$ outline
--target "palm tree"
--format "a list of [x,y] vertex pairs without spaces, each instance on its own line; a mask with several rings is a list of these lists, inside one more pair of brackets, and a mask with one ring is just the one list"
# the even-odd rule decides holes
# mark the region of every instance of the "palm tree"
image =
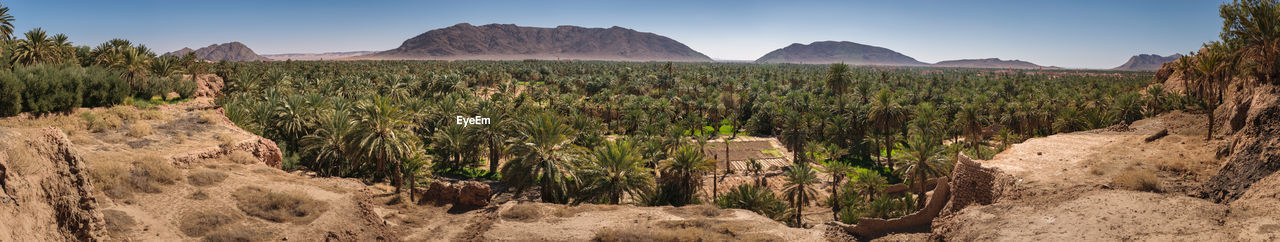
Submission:
[[14,48],[14,59],[15,63],[27,65],[31,65],[43,63],[57,63],[62,55],[58,46],[53,39],[49,38],[44,30],[36,28],[24,33],[25,39],[18,41]]
[[907,152],[905,159],[899,164],[901,174],[907,174],[911,180],[912,190],[917,194],[917,206],[921,208],[924,204],[925,183],[928,178],[944,175],[943,171],[946,167],[946,159],[941,155],[946,147],[942,147],[941,113],[934,109],[931,103],[922,103],[917,108],[917,117],[912,123],[913,134],[909,137],[904,148]]
[[787,204],[779,200],[772,191],[761,186],[755,186],[748,184],[742,184],[737,187],[727,192],[726,194],[715,201],[716,205],[721,208],[730,209],[742,209],[752,211],[778,221],[787,220]]
[[1214,112],[1222,102],[1224,90],[1228,81],[1224,77],[1230,66],[1227,54],[1219,42],[1213,42],[1215,43],[1206,45],[1207,51],[1197,55],[1197,61],[1194,67],[1196,75],[1195,87],[1191,89],[1208,105],[1208,132],[1206,140],[1211,140],[1213,135],[1214,127]]
[[468,165],[467,160],[468,154],[473,152],[473,136],[469,129],[460,125],[447,125],[443,127],[437,127],[430,138],[432,145],[432,149],[440,155],[441,161],[438,161],[446,168],[457,171]]
[[806,159],[804,147],[808,142],[807,131],[807,123],[802,114],[793,111],[783,117],[783,130],[780,140],[787,149],[792,152],[793,158],[793,162],[797,164],[804,163]]
[[[412,131],[416,124],[409,121],[410,112],[400,109],[398,105],[393,105],[389,99],[380,96],[376,96],[357,106],[356,111],[357,115],[360,119],[356,122],[353,132],[354,137],[349,141],[356,142],[352,145],[355,156],[362,160],[374,162],[377,174],[392,175],[392,182],[398,197],[404,183],[402,175],[403,159],[420,146],[419,141]],[[392,170],[386,169],[387,165],[392,165]]]
[[15,21],[14,17],[8,13],[9,8],[0,6],[0,40],[5,40],[3,41],[11,40],[13,36],[14,28],[13,22]]
[[851,84],[852,81],[849,75],[849,66],[843,63],[835,63],[830,66],[826,79],[826,85],[835,95],[843,95]]
[[970,146],[974,150],[977,157],[981,157],[981,153],[979,147],[979,142],[982,128],[981,119],[978,108],[975,104],[970,103],[965,105],[956,115],[956,119],[961,125],[963,133]]
[[841,211],[842,207],[840,203],[839,189],[845,177],[853,168],[847,163],[834,159],[828,159],[824,165],[823,171],[829,174],[832,178],[831,186],[833,219],[839,220],[839,211]]
[[880,173],[868,169],[858,168],[853,171],[853,175],[850,181],[847,185],[859,189],[860,193],[866,195],[866,201],[871,201],[873,197],[875,197],[887,183],[886,178],[879,174]]
[[681,147],[675,151],[672,157],[661,164],[661,181],[669,186],[677,188],[678,201],[673,201],[671,205],[682,206],[694,202],[694,197],[702,184],[702,179],[705,174],[712,172],[715,167],[714,161],[706,158],[704,153],[700,151],[695,147],[686,145]]
[[507,116],[507,102],[502,102],[499,100],[490,99],[480,102],[479,107],[481,115],[495,121],[490,124],[478,127],[477,133],[483,141],[488,147],[488,156],[489,170],[491,174],[496,173],[499,169],[500,160],[504,155],[504,149],[506,145],[504,142],[507,137],[507,128],[513,122]]
[[545,202],[551,202],[562,203],[567,202],[566,193],[570,179],[573,175],[572,162],[578,154],[578,148],[573,145],[573,130],[556,116],[548,113],[542,113],[520,124],[517,129],[516,141],[508,149],[514,157],[502,166],[503,182],[517,188],[516,195],[535,183],[541,186],[541,199]]
[[1243,67],[1253,73],[1258,80],[1269,82],[1273,82],[1275,77],[1280,73],[1280,33],[1280,5],[1275,1],[1237,1],[1220,6],[1220,15],[1223,19],[1222,43],[1234,47],[1232,51],[1227,51],[1230,55],[1242,58],[1249,64]]
[[907,109],[901,106],[892,94],[886,89],[882,89],[878,94],[872,103],[868,115],[873,126],[881,137],[882,143],[885,149],[886,155],[885,163],[892,171],[893,167],[893,150],[897,145],[896,137],[904,122],[909,119],[910,113]]
[[313,169],[325,175],[337,175],[357,169],[357,164],[343,164],[347,161],[356,161],[357,159],[346,160],[351,154],[347,148],[350,143],[347,139],[353,128],[352,119],[344,109],[337,109],[332,112],[322,114],[318,119],[316,130],[311,134],[304,136],[301,140],[301,151],[314,159],[312,163],[314,165]]
[[608,204],[619,204],[624,194],[636,197],[648,191],[654,184],[654,180],[649,169],[644,166],[645,162],[639,151],[630,141],[622,140],[616,140],[606,143],[592,152],[591,157],[580,171],[579,176],[585,184],[583,191],[584,196],[595,198],[603,197]]
[[791,167],[791,169],[785,173],[786,178],[786,182],[784,186],[784,192],[788,201],[795,210],[794,219],[795,226],[804,227],[803,220],[803,207],[809,205],[814,196],[818,193],[814,186],[820,182],[815,171],[806,163],[801,163]]

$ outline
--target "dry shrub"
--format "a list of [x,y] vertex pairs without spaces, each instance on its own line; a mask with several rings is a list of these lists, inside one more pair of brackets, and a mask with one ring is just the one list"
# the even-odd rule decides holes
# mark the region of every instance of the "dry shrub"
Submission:
[[196,190],[196,191],[190,194],[187,198],[193,200],[205,200],[209,199],[209,195],[206,191],[202,190]]
[[270,191],[265,188],[254,186],[247,186],[236,190],[232,195],[237,202],[239,208],[247,214],[275,222],[293,222],[299,224],[305,224],[310,222],[328,209],[326,203],[312,199],[300,191],[282,192]]
[[186,214],[182,216],[179,228],[185,235],[192,237],[200,237],[221,227],[236,222],[238,218],[230,214],[220,212],[212,210],[204,210]]
[[202,240],[206,242],[230,242],[253,241],[266,241],[272,236],[271,232],[258,228],[239,225],[229,225],[215,231],[206,235]]
[[139,116],[143,119],[152,120],[166,120],[168,119],[168,115],[160,111],[156,110],[147,110],[141,112]]
[[1128,168],[1117,174],[1112,180],[1113,186],[1120,188],[1139,191],[1156,192],[1161,192],[1162,190],[1159,178],[1151,171],[1146,169],[1132,168]]
[[108,115],[114,116],[118,118],[123,121],[135,121],[139,119],[140,115],[135,107],[124,105],[118,105],[110,108],[103,114]]
[[228,151],[235,147],[238,140],[232,135],[225,133],[214,133],[214,138],[219,141],[219,148],[225,151]]
[[187,179],[188,183],[195,186],[207,186],[211,185],[216,184],[226,179],[228,175],[222,172],[214,170],[206,169],[198,169],[193,171],[189,172]]
[[136,221],[130,216],[122,211],[108,209],[106,210],[102,210],[104,220],[108,233],[116,237],[126,234],[132,230],[136,225]]
[[652,228],[624,229],[609,228],[597,232],[592,241],[623,241],[627,242],[654,241],[785,241],[781,238],[773,235],[753,232],[750,227],[735,222],[717,221],[701,219],[658,222],[658,226]]
[[246,151],[241,150],[237,150],[232,152],[228,155],[228,160],[232,161],[233,163],[246,165],[251,164],[258,163],[259,161],[254,155]]
[[531,222],[540,219],[542,215],[541,209],[538,205],[526,203],[521,203],[514,206],[501,214],[502,218],[509,220],[525,222]]
[[143,158],[133,163],[134,169],[131,170],[130,181],[136,190],[149,193],[156,193],[160,192],[160,185],[171,185],[182,179],[179,170],[173,167],[171,163],[166,159],[155,156],[144,156]]
[[199,113],[199,118],[197,119],[197,123],[202,124],[211,124],[216,123],[220,120],[221,120],[220,114],[217,113],[213,111],[204,111]]
[[123,125],[123,121],[118,117],[114,115],[97,115],[91,112],[84,112],[79,115],[83,119],[87,129],[93,132],[105,132],[105,131],[118,129]]
[[132,188],[129,184],[125,182],[129,174],[128,169],[122,163],[113,163],[107,162],[92,167],[89,171],[90,176],[97,188],[109,197],[114,199],[127,198],[132,192]]
[[1161,160],[1156,166],[1159,170],[1164,171],[1179,173],[1181,174],[1190,172],[1191,170],[1190,166],[1187,161],[1183,160]]
[[708,205],[687,205],[689,206],[675,207],[670,207],[663,209],[670,213],[686,218],[697,217],[717,217],[723,214],[722,210],[714,206]]
[[152,129],[151,125],[144,123],[137,123],[131,124],[127,134],[131,137],[140,138],[148,136],[152,134]]

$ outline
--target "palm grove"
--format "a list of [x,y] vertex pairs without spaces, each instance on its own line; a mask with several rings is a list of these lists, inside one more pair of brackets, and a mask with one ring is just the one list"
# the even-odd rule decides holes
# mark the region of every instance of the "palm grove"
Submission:
[[[863,217],[890,218],[910,213],[922,205],[926,179],[947,175],[958,153],[985,159],[1027,138],[1099,128],[1130,122],[1171,110],[1216,108],[1229,78],[1250,75],[1264,81],[1274,80],[1278,13],[1275,1],[1246,1],[1223,5],[1224,40],[1207,45],[1202,52],[1179,60],[1176,71],[1188,77],[1189,97],[1165,91],[1159,84],[1151,85],[1151,72],[982,70],[976,69],[896,68],[774,64],[509,61],[402,61],[206,63],[193,57],[162,57],[124,40],[113,40],[95,47],[73,46],[65,35],[48,36],[38,28],[12,40],[12,18],[0,7],[0,33],[5,36],[0,84],[0,114],[69,112],[73,108],[130,104],[142,107],[191,97],[194,83],[180,75],[215,74],[229,81],[224,96],[216,99],[228,118],[242,128],[277,142],[285,153],[286,169],[305,169],[327,176],[355,177],[411,190],[436,177],[497,180],[513,193],[555,203],[633,204],[650,206],[700,204],[746,209],[802,227],[804,209],[815,204],[830,207],[834,218],[850,224]],[[783,170],[779,192],[770,188],[757,162],[742,172],[721,167],[706,148],[707,141],[740,136],[776,137],[792,154],[794,165]],[[751,183],[727,189],[716,186],[729,174],[755,177]],[[456,116],[483,116],[493,120],[489,125],[454,125]],[[905,182],[912,194],[881,194],[885,186]]]

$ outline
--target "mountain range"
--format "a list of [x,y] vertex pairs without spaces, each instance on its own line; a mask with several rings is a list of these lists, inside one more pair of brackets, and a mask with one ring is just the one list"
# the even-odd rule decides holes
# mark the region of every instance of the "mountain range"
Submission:
[[182,56],[188,53],[194,52],[198,58],[210,61],[219,61],[223,60],[230,61],[271,61],[271,59],[258,55],[251,49],[242,43],[238,42],[229,42],[231,43],[214,44],[194,50],[187,48],[183,48],[176,51],[163,54],[167,56]]
[[[181,55],[192,52],[202,59],[214,61],[329,60],[523,60],[528,59],[563,60],[650,61],[711,62],[711,58],[673,39],[660,35],[615,26],[610,28],[587,28],[567,25],[550,28],[517,26],[512,24],[491,24],[475,26],[465,22],[448,27],[431,30],[406,40],[397,48],[384,51],[364,51],[259,55],[240,42],[216,44],[195,50],[184,48],[164,55]],[[1043,66],[1020,60],[1003,60],[995,58],[948,60],[930,64],[887,48],[846,41],[819,41],[808,44],[795,43],[770,52],[753,61],[757,63],[781,63],[814,64],[846,63],[853,65],[924,67],[1014,69],[1062,69],[1057,67]],[[1128,62],[1112,70],[1157,70],[1161,64],[1178,59],[1180,54],[1165,56],[1144,54],[1131,57]]]

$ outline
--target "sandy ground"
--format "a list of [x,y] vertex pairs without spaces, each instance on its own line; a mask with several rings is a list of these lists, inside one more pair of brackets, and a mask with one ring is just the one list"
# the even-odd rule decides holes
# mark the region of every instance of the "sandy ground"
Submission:
[[[1176,112],[1136,122],[1127,129],[1099,130],[1056,135],[1032,139],[1019,144],[987,161],[979,161],[985,166],[993,167],[1019,178],[1012,193],[1000,198],[996,203],[984,206],[970,206],[954,214],[935,220],[934,234],[947,240],[968,241],[1106,241],[1129,240],[1154,241],[1193,241],[1272,240],[1276,238],[1275,227],[1264,227],[1257,223],[1274,223],[1280,203],[1273,195],[1231,204],[1219,204],[1187,195],[1194,187],[1214,173],[1223,161],[1216,158],[1215,153],[1223,141],[1204,141],[1204,127],[1195,124],[1200,116]],[[1113,180],[1127,169],[1144,170],[1156,173],[1162,192],[1149,192],[1121,189]],[[1148,143],[1143,139],[1167,127],[1170,136]],[[1242,207],[1257,207],[1261,215],[1239,215]]]

